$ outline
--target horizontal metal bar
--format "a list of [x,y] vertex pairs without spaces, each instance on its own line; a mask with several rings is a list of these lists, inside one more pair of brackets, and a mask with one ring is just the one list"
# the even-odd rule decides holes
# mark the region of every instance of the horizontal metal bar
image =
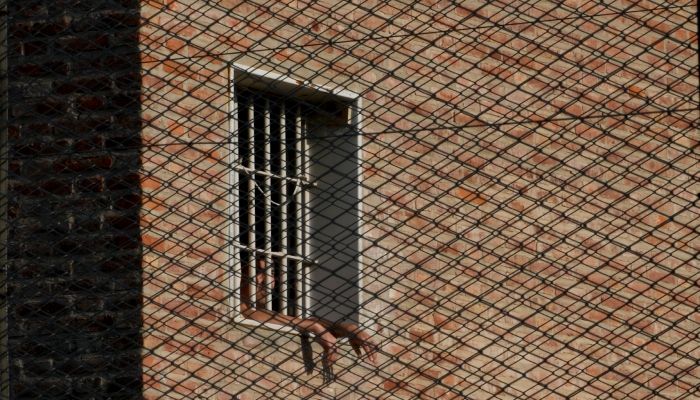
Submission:
[[242,245],[234,242],[232,246],[243,251],[279,258],[286,258],[290,260],[300,261],[307,263],[314,264],[313,261],[308,260],[301,256],[297,256],[283,253],[284,252],[276,252],[254,248]]
[[298,184],[303,187],[313,187],[316,185],[304,177],[300,178],[295,178],[277,175],[271,173],[267,171],[263,171],[245,167],[239,164],[234,164],[230,166],[232,170],[248,173],[252,175],[258,175],[258,176],[274,178]]

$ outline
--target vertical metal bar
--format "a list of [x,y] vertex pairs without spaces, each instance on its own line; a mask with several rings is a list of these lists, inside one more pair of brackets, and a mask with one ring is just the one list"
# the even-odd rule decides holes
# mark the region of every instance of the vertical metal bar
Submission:
[[265,99],[264,106],[264,141],[263,170],[269,174],[265,175],[263,188],[264,220],[264,236],[265,264],[265,282],[264,286],[265,294],[265,306],[268,311],[272,311],[273,287],[275,279],[274,274],[275,267],[269,254],[272,250],[271,213],[271,178],[272,166],[271,147],[270,143],[271,139],[271,130],[270,103],[269,99]]
[[[303,189],[301,184],[297,183],[294,196],[296,205],[295,216],[297,243],[296,253],[303,258],[305,255],[305,242],[303,213]],[[302,134],[301,106],[297,105],[296,109],[294,134],[295,158],[294,162],[295,168],[295,174],[297,178],[302,178],[304,174]],[[296,299],[299,317],[306,317],[306,299],[308,296],[306,292],[306,280],[303,262],[296,262],[296,278],[295,282],[297,295]]]
[[[309,260],[310,254],[310,248],[309,239],[310,235],[309,206],[309,197],[307,187],[301,186],[301,193],[302,227],[302,234],[303,256],[304,260]],[[307,133],[306,121],[300,117],[300,127],[299,131],[301,152],[301,172],[300,176],[305,182],[308,178],[309,174],[308,153],[307,142],[305,137]],[[303,302],[304,316],[308,317],[309,315],[311,296],[310,292],[311,288],[311,280],[309,264],[305,262],[301,266],[302,274],[304,278],[304,291]]]
[[[287,215],[286,211],[287,201],[287,185],[286,181],[287,171],[286,140],[284,140],[286,132],[285,111],[285,103],[282,101],[280,113],[280,129],[279,133],[280,145],[280,182],[280,239],[280,250],[283,255],[287,255]],[[280,286],[279,290],[280,298],[280,311],[285,314],[290,315],[294,315],[288,311],[288,287],[287,283],[288,275],[287,269],[288,258],[284,256],[279,261],[279,266]]]
[[[255,226],[255,174],[250,174],[248,181],[248,191],[247,195],[249,200],[248,205],[248,246],[253,249],[256,243]],[[247,167],[254,171],[255,165],[255,152],[254,111],[254,103],[252,99],[248,105],[248,142],[249,150]],[[250,301],[252,309],[257,306],[257,296],[256,253],[248,254],[249,275],[249,283],[250,287],[249,292],[251,297]]]
[[[229,233],[229,240],[234,241],[239,241],[240,228],[239,225],[241,217],[238,207],[238,198],[240,194],[238,171],[232,168],[230,172],[231,188],[228,198],[231,211],[229,215],[231,226]],[[231,262],[230,266],[232,274],[231,280],[233,295],[233,301],[232,308],[234,317],[240,315],[241,297],[241,286],[240,282],[243,276],[242,266],[240,258],[242,252],[236,247],[231,245]],[[239,142],[238,138],[240,126],[238,122],[239,113],[238,100],[233,86],[230,93],[232,102],[231,119],[231,134],[229,151],[230,157],[230,165],[234,165],[239,162],[238,157],[238,150]],[[229,83],[234,81],[233,74],[236,72],[231,68],[230,70]]]

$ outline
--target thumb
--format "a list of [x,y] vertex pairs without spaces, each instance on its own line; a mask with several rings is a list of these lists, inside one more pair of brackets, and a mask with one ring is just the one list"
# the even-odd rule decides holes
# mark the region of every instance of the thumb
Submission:
[[354,351],[358,358],[361,357],[361,349],[359,344],[352,342],[350,343]]

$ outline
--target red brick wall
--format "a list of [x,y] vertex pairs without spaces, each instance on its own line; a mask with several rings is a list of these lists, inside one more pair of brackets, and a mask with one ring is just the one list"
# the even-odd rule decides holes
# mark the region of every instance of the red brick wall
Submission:
[[11,1],[2,3],[7,12],[7,44],[8,82],[9,119],[0,123],[9,132],[9,152],[0,155],[9,164],[8,193],[3,193],[2,202],[9,212],[2,217],[8,240],[2,277],[3,307],[7,306],[7,331],[1,332],[10,348],[1,348],[2,357],[9,357],[9,382],[2,381],[3,398],[22,399],[52,398],[133,399],[141,393],[141,244],[139,227],[140,95],[140,71],[138,42],[139,10],[138,1]]
[[[142,2],[142,15],[149,21],[141,30],[146,150],[142,153],[144,202],[141,218],[144,247],[145,394],[150,398],[329,398],[529,398],[566,399],[679,397],[700,383],[695,361],[698,357],[697,219],[698,72],[695,4],[618,1],[607,5],[586,1],[556,3],[427,1],[409,5],[404,2],[219,2],[171,0]],[[228,61],[265,69],[328,87],[347,88],[363,96],[364,172],[364,322],[381,343],[380,368],[355,363],[349,354],[342,355],[338,380],[323,386],[319,374],[304,376],[296,337],[227,321],[226,229]]]

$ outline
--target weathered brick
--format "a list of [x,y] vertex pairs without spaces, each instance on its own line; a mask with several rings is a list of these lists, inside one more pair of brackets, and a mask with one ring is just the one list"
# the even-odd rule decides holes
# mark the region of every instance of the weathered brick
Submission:
[[11,70],[11,74],[21,77],[41,77],[61,75],[67,75],[69,70],[69,66],[67,62],[63,61],[54,61],[52,62],[48,62],[41,64],[27,64],[14,66]]
[[32,41],[21,44],[21,50],[18,52],[27,56],[35,56],[44,55],[49,52],[49,43],[46,41]]
[[86,97],[80,98],[76,100],[77,109],[82,112],[87,112],[94,111],[102,109],[105,104],[105,100],[99,97]]
[[[395,374],[391,379],[363,371],[353,378],[352,394],[369,398],[649,397],[652,386],[661,397],[675,396],[669,378],[636,375],[631,371],[660,360],[669,347],[645,346],[624,335],[638,332],[649,342],[663,329],[653,319],[619,325],[683,285],[676,270],[695,267],[671,258],[675,246],[690,254],[698,248],[691,229],[684,231],[693,214],[660,206],[659,198],[686,201],[662,191],[683,185],[667,174],[694,165],[677,157],[685,141],[672,142],[670,131],[691,132],[698,115],[674,113],[641,121],[647,111],[669,110],[695,100],[680,100],[697,89],[686,78],[694,60],[693,33],[673,29],[687,22],[672,12],[648,14],[649,20],[615,18],[611,4],[570,1],[550,8],[545,2],[528,10],[528,18],[518,17],[519,8],[507,9],[492,4],[430,0],[408,10],[393,2],[284,2],[266,7],[253,2],[221,1],[222,10],[201,11],[200,2],[26,2],[14,11],[21,18],[57,15],[64,7],[83,18],[73,18],[69,37],[62,37],[53,48],[72,56],[64,72],[34,58],[16,61],[13,73],[17,79],[48,79],[54,93],[39,100],[13,102],[13,119],[50,119],[45,139],[21,129],[14,132],[13,155],[25,158],[17,167],[32,181],[10,182],[20,202],[14,215],[27,219],[27,202],[64,197],[72,212],[93,214],[92,224],[66,243],[51,241],[74,257],[109,252],[132,255],[80,264],[79,270],[108,274],[145,270],[159,277],[113,279],[79,288],[109,293],[117,287],[158,294],[124,301],[124,311],[144,310],[145,331],[164,336],[158,341],[143,341],[148,354],[165,361],[145,366],[143,379],[137,357],[111,358],[103,375],[111,378],[84,386],[114,399],[126,388],[146,386],[143,396],[161,399],[164,393],[212,398],[233,395],[203,382],[219,373],[237,377],[233,389],[240,400],[281,392],[285,379],[296,382],[293,360],[274,356],[277,341],[291,350],[293,341],[282,333],[264,333],[238,324],[226,332],[234,338],[210,337],[213,344],[197,348],[196,324],[221,323],[221,317],[202,312],[225,293],[201,283],[202,272],[212,279],[212,285],[227,274],[214,260],[227,218],[225,150],[194,150],[170,140],[204,139],[222,147],[231,132],[227,131],[228,83],[221,55],[282,41],[304,52],[276,48],[251,66],[278,71],[286,69],[298,79],[322,80],[363,94],[367,239],[375,245],[363,257],[368,267],[362,284],[371,299],[365,307],[387,339],[382,344],[382,371]],[[33,20],[13,28],[25,56],[51,57],[43,43],[47,35],[65,36],[59,21]],[[354,40],[368,38],[367,33],[423,30],[428,20],[437,31],[390,44],[369,39],[364,47],[334,42],[340,33]],[[304,384],[289,390],[307,397],[339,397],[347,393],[346,376],[325,388]],[[14,233],[21,240],[11,257],[51,254],[48,245],[28,243],[34,228]],[[638,357],[612,360],[610,353],[576,359],[601,339]],[[541,29],[531,18],[567,18],[571,31]],[[49,181],[64,184],[58,174],[70,177],[71,193],[56,196],[43,188]],[[229,362],[223,357],[205,367],[197,357],[219,357],[235,343],[244,350]],[[77,323],[92,335],[103,331],[88,309]],[[656,48],[654,54],[626,52],[626,40]],[[44,103],[48,99],[72,98],[69,108],[55,110]],[[61,75],[78,71],[90,76],[82,85]],[[490,28],[451,29],[464,23],[485,21]],[[556,378],[546,366],[532,369],[536,359],[552,360]],[[31,279],[42,274],[27,266],[16,278]],[[30,321],[17,321],[18,332],[38,328]],[[411,285],[412,294],[396,296],[395,286]],[[597,17],[578,21],[566,8]],[[676,322],[682,310],[657,312]],[[139,349],[139,336],[117,336]],[[138,367],[123,381],[116,370]],[[17,90],[28,98],[46,88]],[[647,3],[624,3],[637,14]],[[674,32],[676,38],[656,40],[658,32]],[[627,194],[644,187],[658,196]],[[191,340],[168,341],[174,331]],[[651,173],[668,180],[652,185]],[[637,74],[635,61],[651,67]],[[94,159],[59,152],[80,151]],[[101,159],[115,157],[108,166],[98,166]],[[124,327],[139,325],[124,315]],[[182,354],[173,363],[168,350]],[[108,74],[103,70],[124,71],[123,75]],[[230,372],[244,365],[245,373]]]
[[76,53],[100,50],[108,48],[109,44],[110,36],[106,34],[93,34],[88,36],[86,35],[75,37],[58,39],[54,45],[60,50],[67,53]]
[[[88,290],[102,296],[109,294],[115,285],[92,278],[80,278],[91,271],[100,271],[103,262],[95,261],[78,264],[79,275],[73,276],[73,261],[91,258],[114,247],[102,231],[106,228],[99,218],[117,200],[107,196],[93,197],[106,190],[104,173],[116,164],[132,165],[104,152],[105,139],[94,133],[107,131],[115,126],[115,115],[76,119],[75,110],[90,114],[95,106],[84,100],[104,92],[110,100],[127,88],[129,78],[122,78],[124,89],[118,89],[105,66],[106,53],[90,55],[83,52],[105,50],[111,45],[109,32],[134,26],[133,16],[138,16],[138,4],[129,1],[88,3],[72,0],[59,0],[52,3],[25,1],[20,5],[10,2],[11,15],[20,21],[12,24],[9,33],[12,49],[10,90],[13,122],[10,132],[12,156],[19,159],[12,162],[12,181],[8,184],[15,202],[9,207],[11,218],[46,222],[62,220],[67,209],[72,213],[88,213],[95,218],[79,218],[55,227],[35,228],[29,225],[11,232],[12,250],[8,252],[14,266],[9,274],[10,304],[33,304],[32,300],[58,293],[67,295]],[[72,303],[55,299],[39,302],[37,309],[19,309],[21,316],[13,316],[9,322],[19,341],[14,344],[10,360],[20,360],[20,370],[12,376],[11,391],[19,398],[56,397],[75,396],[78,392],[95,394],[96,398],[104,397],[110,383],[119,376],[139,376],[137,359],[122,358],[118,365],[111,364],[112,355],[93,346],[71,347],[63,344],[92,341],[107,328],[112,339],[123,337],[137,343],[132,326],[115,328],[114,317],[100,312],[99,302]],[[117,56],[125,60],[138,60],[138,49],[125,47],[123,40]],[[43,361],[53,365],[74,365],[61,371],[60,383],[52,381],[57,371],[43,368]],[[84,313],[84,320],[64,319],[71,303]],[[89,365],[98,366],[101,373],[97,381],[80,376],[91,372],[90,368],[76,368]],[[127,397],[140,392],[140,383],[133,379],[131,387],[123,387],[122,394]],[[97,15],[106,16],[101,27],[83,23]],[[119,270],[138,271],[139,264],[129,260]],[[73,333],[73,341],[55,342],[55,335]],[[130,187],[125,183],[121,188],[122,193],[138,190],[138,184]],[[68,179],[57,178],[61,174],[92,174]],[[33,280],[31,286],[17,287],[14,281]],[[95,352],[93,364],[80,352]],[[44,322],[54,316],[61,316],[54,326]],[[138,120],[138,115],[130,116],[122,109],[124,119]],[[90,152],[89,157],[75,157],[74,152]],[[124,281],[119,285],[138,285],[132,281]],[[68,360],[57,360],[58,355],[68,355]],[[77,94],[82,95],[79,102],[70,99]],[[137,61],[130,66],[139,70]],[[107,12],[92,14],[101,9]]]
[[103,192],[105,189],[105,181],[103,177],[95,177],[89,178],[79,180],[76,185],[76,191],[83,192]]

